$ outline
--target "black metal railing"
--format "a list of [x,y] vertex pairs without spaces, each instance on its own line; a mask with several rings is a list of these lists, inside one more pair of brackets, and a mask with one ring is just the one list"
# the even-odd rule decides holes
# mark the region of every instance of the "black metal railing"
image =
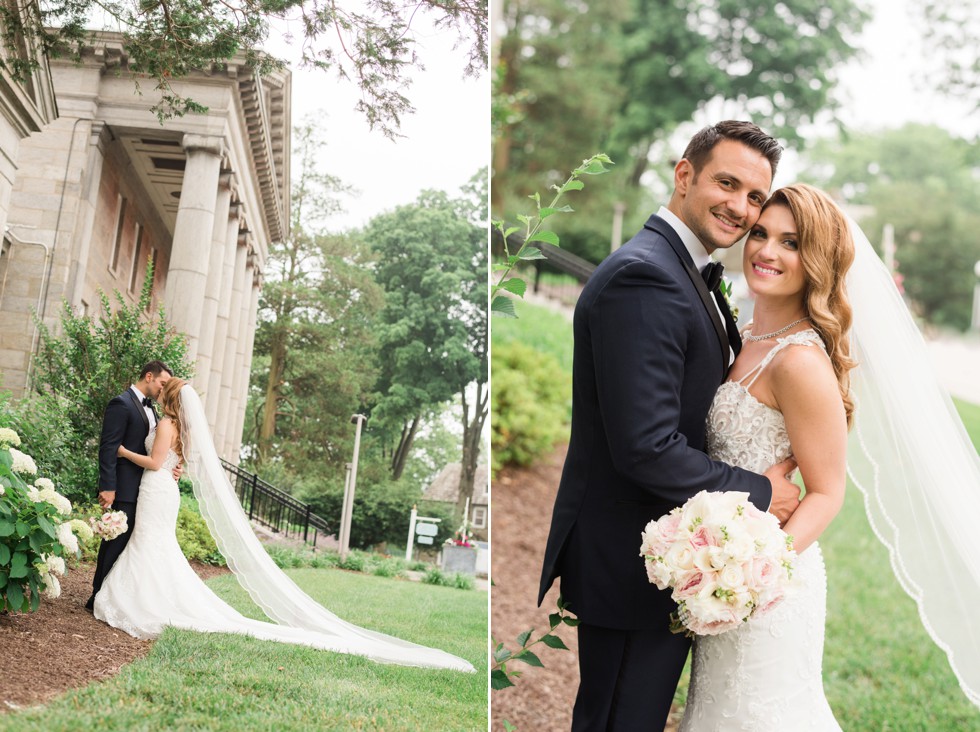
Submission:
[[295,538],[310,543],[315,547],[318,536],[326,536],[331,533],[325,520],[313,512],[310,505],[297,500],[288,494],[266,482],[257,475],[244,470],[222,459],[221,462],[239,498],[244,510],[250,519],[287,538]]

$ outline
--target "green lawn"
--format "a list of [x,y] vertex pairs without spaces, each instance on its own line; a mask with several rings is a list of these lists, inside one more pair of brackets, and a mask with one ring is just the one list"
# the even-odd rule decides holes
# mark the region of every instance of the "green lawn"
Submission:
[[[473,662],[477,674],[411,668],[375,663],[362,658],[236,636],[167,630],[154,645],[148,657],[126,666],[117,677],[63,695],[41,709],[0,716],[0,729],[19,732],[87,729],[110,730],[208,730],[247,731],[370,730],[451,732],[487,729],[487,594],[323,569],[300,569],[287,572],[305,591],[345,619],[368,628],[445,650]],[[209,586],[247,616],[263,618],[231,575],[210,580]],[[51,647],[38,652],[57,653]]]

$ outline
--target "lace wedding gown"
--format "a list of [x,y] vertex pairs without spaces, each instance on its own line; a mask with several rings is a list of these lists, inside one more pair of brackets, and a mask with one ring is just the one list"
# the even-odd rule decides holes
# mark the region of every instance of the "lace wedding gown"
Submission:
[[[473,667],[468,662],[444,652],[357,628],[336,619],[344,627],[335,634],[247,619],[218,597],[197,575],[187,562],[177,542],[175,530],[180,503],[179,490],[171,474],[180,459],[172,448],[158,471],[145,470],[142,478],[132,537],[108,575],[94,601],[95,617],[137,638],[154,639],[168,626],[194,631],[243,634],[260,639],[294,644],[367,657],[377,661],[406,665],[472,671]],[[156,430],[146,437],[147,454],[151,453]]]
[[[820,546],[815,542],[799,555],[793,575],[793,588],[784,601],[762,618],[750,620],[736,629],[719,635],[697,637],[694,643],[692,673],[685,714],[679,732],[840,732],[823,691],[822,666],[826,604],[826,578]],[[761,363],[738,381],[726,382],[719,388],[708,415],[707,447],[710,457],[760,474],[792,453],[782,413],[756,400],[748,390],[779,351],[791,345],[824,347],[819,335],[811,329],[780,338]]]

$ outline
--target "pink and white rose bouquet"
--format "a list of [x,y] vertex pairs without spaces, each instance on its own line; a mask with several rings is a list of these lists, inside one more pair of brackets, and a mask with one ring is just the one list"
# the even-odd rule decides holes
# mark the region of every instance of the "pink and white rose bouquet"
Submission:
[[792,547],[792,538],[782,531],[775,516],[761,511],[749,502],[747,493],[702,491],[671,512],[648,524],[643,532],[640,556],[644,557],[649,581],[661,589],[672,589],[672,599],[678,603],[678,612],[671,617],[671,630],[696,635],[716,635],[736,627],[752,616],[758,617],[768,612],[784,598],[789,586],[796,554]]
[[105,512],[101,517],[97,518],[93,517],[89,519],[93,532],[99,536],[104,540],[108,541],[116,538],[128,529],[128,521],[125,513],[121,511],[113,511],[111,512]]

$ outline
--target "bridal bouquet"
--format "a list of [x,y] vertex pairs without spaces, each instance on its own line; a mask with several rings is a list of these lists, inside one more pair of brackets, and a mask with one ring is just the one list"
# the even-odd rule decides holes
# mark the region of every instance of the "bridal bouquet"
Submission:
[[104,540],[108,541],[114,539],[126,531],[128,527],[127,517],[125,513],[121,511],[115,511],[111,512],[106,512],[99,518],[93,517],[89,519],[93,532]]
[[784,598],[796,556],[791,537],[781,530],[775,517],[756,508],[749,502],[747,493],[702,491],[678,508],[648,524],[642,534],[641,556],[645,558],[648,580],[660,589],[672,588],[672,599],[678,603],[678,612],[671,617],[671,630],[696,635],[716,635],[736,627],[752,616],[760,616],[768,612]]

